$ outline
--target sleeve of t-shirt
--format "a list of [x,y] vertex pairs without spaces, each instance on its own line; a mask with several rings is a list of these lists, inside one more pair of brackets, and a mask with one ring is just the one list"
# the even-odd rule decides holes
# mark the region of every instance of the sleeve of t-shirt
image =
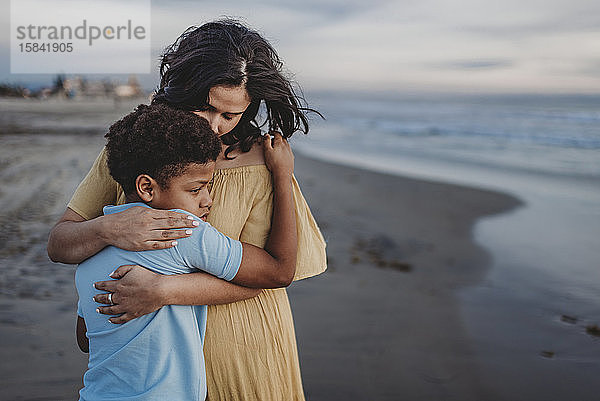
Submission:
[[111,204],[117,204],[117,198],[119,185],[110,175],[107,163],[107,153],[105,147],[100,153],[96,159],[87,175],[79,185],[69,203],[68,207],[73,210],[85,219],[90,220],[101,215],[104,206]]
[[83,312],[81,308],[81,304],[79,300],[78,299],[77,306],[77,314],[78,316],[83,318]]
[[188,267],[198,269],[206,272],[224,280],[231,281],[236,275],[241,264],[242,256],[242,246],[241,242],[226,236],[206,222],[200,221],[200,226],[195,228],[193,233],[190,237],[180,240],[177,249],[181,257]]

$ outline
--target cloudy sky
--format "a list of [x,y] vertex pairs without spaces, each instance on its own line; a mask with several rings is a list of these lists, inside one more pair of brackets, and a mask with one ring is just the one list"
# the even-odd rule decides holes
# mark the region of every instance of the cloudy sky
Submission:
[[[239,17],[264,34],[274,45],[297,80],[307,89],[396,91],[524,92],[529,93],[600,93],[600,1],[594,0],[377,0],[370,2],[361,0],[255,1],[180,1],[153,0],[151,37],[154,58],[186,28],[224,15]],[[23,82],[40,76],[11,75],[8,68],[9,24],[7,12],[2,12],[1,22],[4,30],[0,46],[0,81]],[[157,81],[156,73],[141,77],[146,87]],[[51,1],[60,9],[67,1]],[[8,0],[1,0],[7,8]]]

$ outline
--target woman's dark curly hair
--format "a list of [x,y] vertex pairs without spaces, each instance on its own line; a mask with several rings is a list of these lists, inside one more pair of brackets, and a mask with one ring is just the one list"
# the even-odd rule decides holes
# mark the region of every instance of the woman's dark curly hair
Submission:
[[132,112],[113,124],[106,135],[107,141],[107,163],[111,176],[122,186],[125,193],[130,194],[134,192],[136,178],[143,173],[153,177],[161,187],[166,189],[171,178],[181,175],[190,163],[203,164],[216,160],[221,150],[221,142],[211,129],[207,120],[185,111],[175,109],[163,104],[149,105],[141,104]]
[[[163,54],[160,68],[161,82],[153,101],[157,103],[164,102],[183,110],[193,111],[207,109],[209,90],[216,86],[244,86],[251,98],[251,102],[235,128],[220,139],[229,146],[225,154],[238,147],[244,152],[248,151],[261,135],[261,128],[268,123],[268,131],[275,130],[280,131],[285,138],[289,138],[297,130],[308,133],[309,129],[306,112],[311,111],[322,117],[317,111],[303,106],[304,99],[296,93],[290,80],[282,74],[282,63],[272,46],[259,34],[233,19],[223,19],[207,23],[199,27],[193,26],[187,29]],[[262,100],[266,110],[266,120],[260,125],[256,119]]]

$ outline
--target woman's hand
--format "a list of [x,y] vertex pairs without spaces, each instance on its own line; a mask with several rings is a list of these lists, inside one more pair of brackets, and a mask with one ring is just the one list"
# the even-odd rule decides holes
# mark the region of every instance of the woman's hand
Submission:
[[277,132],[273,132],[274,137],[271,139],[270,135],[266,134],[263,138],[263,148],[266,165],[273,175],[274,178],[281,177],[289,178],[293,174],[294,168],[294,156],[288,141],[283,138],[281,134]]
[[132,207],[122,212],[106,215],[104,235],[106,242],[119,248],[130,251],[139,251],[168,248],[177,245],[176,239],[188,237],[192,234],[191,228],[198,226],[199,222],[195,220],[190,216],[185,214],[171,211],[152,209],[144,207]]
[[[116,280],[103,281],[94,283],[96,289],[109,292],[107,293],[94,296],[94,300],[101,304],[106,304],[110,306],[101,306],[97,309],[99,313],[109,315],[121,315],[112,317],[108,320],[112,323],[121,324],[133,319],[160,309],[164,305],[162,301],[162,293],[160,283],[162,276],[140,266],[130,265],[126,265],[120,267],[109,275]],[[109,298],[109,293],[113,294]]]
[[252,298],[258,295],[261,290],[239,286],[202,272],[187,274],[163,275],[157,274],[140,266],[126,265],[120,267],[110,275],[114,280],[96,282],[94,285],[96,289],[109,292],[94,296],[94,301],[110,306],[99,306],[98,313],[109,315],[121,315],[111,317],[109,321],[116,324],[122,324],[135,318],[155,311],[166,305],[213,305],[230,303]]
[[176,245],[176,239],[187,237],[193,232],[188,229],[199,225],[190,215],[164,210],[159,210],[142,207],[132,207],[124,211],[101,216],[88,221],[72,209],[67,208],[61,218],[50,232],[48,243],[48,255],[52,261],[64,263],[79,263],[97,253],[108,245],[113,245],[119,248],[131,251],[138,251],[169,248]]

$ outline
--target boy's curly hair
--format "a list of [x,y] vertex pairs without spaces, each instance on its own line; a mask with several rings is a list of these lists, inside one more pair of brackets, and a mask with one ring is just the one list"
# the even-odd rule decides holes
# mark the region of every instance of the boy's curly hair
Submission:
[[135,181],[139,175],[146,174],[155,179],[161,188],[168,188],[169,179],[181,175],[190,163],[203,164],[216,160],[221,150],[221,141],[211,129],[206,120],[188,111],[176,110],[164,104],[145,105],[141,104],[132,112],[113,124],[106,135],[107,141],[107,163],[111,175],[123,188],[126,195],[135,192]]

